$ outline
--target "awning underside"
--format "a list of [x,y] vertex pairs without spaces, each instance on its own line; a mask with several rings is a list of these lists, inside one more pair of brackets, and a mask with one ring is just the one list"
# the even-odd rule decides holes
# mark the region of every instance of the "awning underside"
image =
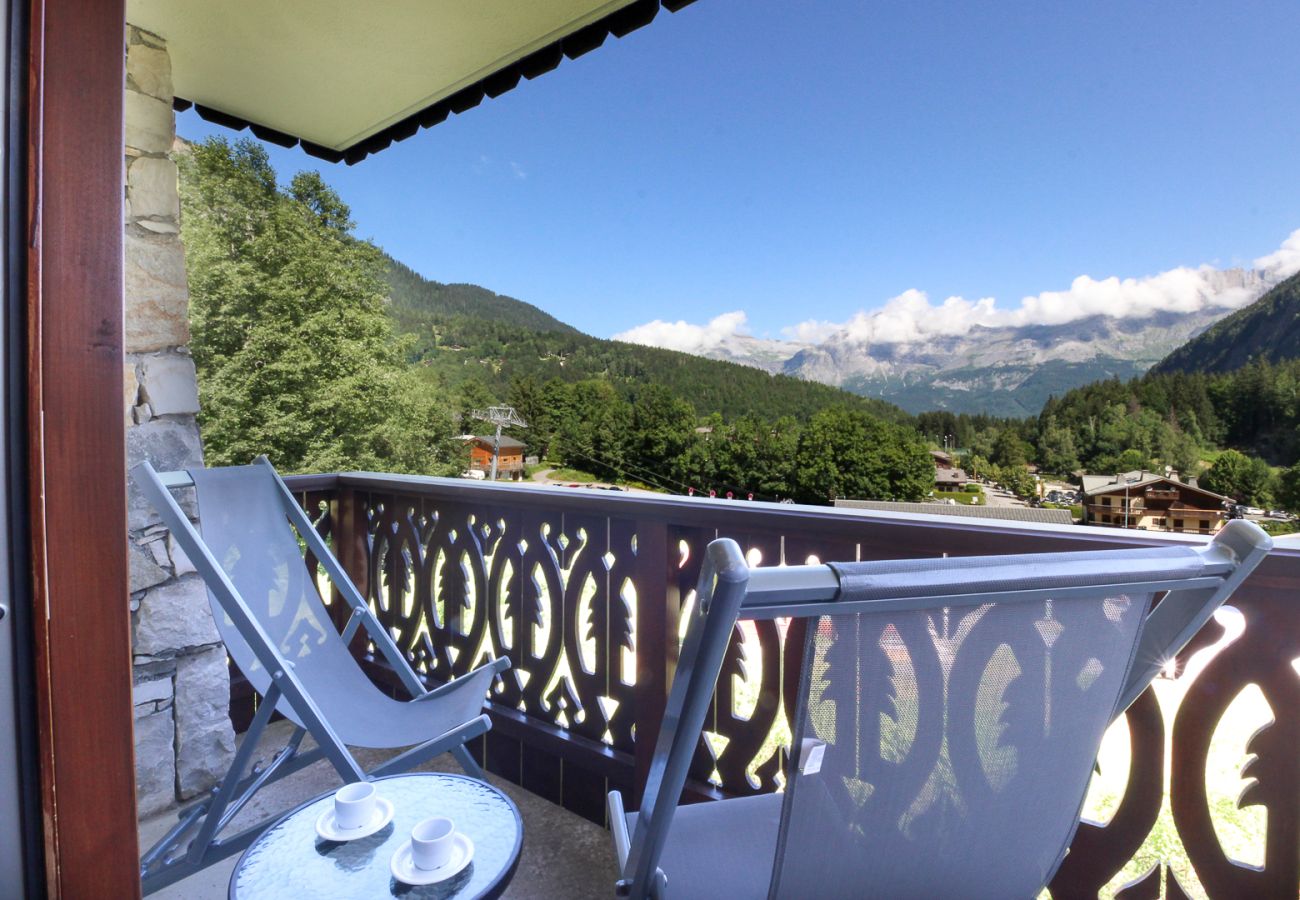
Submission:
[[305,152],[329,161],[352,163],[480,103],[557,67],[563,58],[574,59],[602,45],[609,35],[621,37],[651,22],[662,7],[675,12],[693,0],[474,0],[385,0],[381,3],[357,3],[352,0],[227,0],[217,3],[164,0],[128,0],[128,22],[167,40],[177,109],[195,108],[205,119],[237,129],[249,127],[258,138],[284,146],[301,146]]

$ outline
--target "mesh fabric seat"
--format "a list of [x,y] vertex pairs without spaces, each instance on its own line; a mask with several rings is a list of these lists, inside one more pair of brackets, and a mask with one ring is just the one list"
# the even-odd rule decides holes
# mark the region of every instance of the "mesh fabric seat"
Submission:
[[[485,666],[456,682],[456,687],[431,704],[396,701],[378,689],[361,670],[330,619],[283,508],[275,473],[266,465],[214,469],[198,469],[188,472],[196,489],[203,540],[273,644],[289,663],[338,737],[347,745],[377,748],[402,747],[424,742],[478,716],[495,671]],[[214,619],[229,654],[261,696],[265,696],[272,679],[216,594],[209,590]],[[276,711],[302,726],[304,718],[287,697],[280,697]]]
[[[673,827],[663,851],[661,865],[666,871],[691,873],[688,879],[674,880],[671,895],[676,900],[716,900],[720,898],[765,896],[771,876],[770,868],[754,864],[754,859],[771,859],[777,845],[782,807],[782,795],[770,794],[724,801],[696,803],[681,807],[675,813]],[[625,820],[629,833],[635,833],[638,813],[626,813]]]
[[[1069,847],[1104,731],[1267,553],[1272,542],[1254,525],[1233,523],[1208,546],[876,562],[749,570],[734,541],[715,541],[709,551],[639,814],[624,815],[618,793],[609,795],[621,872],[619,896],[688,898],[1037,897]],[[800,684],[791,718],[794,751],[784,794],[677,807],[724,653],[737,617],[807,617]]]

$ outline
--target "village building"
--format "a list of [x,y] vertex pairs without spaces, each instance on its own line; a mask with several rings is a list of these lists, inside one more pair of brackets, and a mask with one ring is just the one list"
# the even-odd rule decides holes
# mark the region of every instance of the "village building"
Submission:
[[970,480],[968,475],[962,468],[936,467],[935,478],[935,489],[942,491],[961,491]]
[[953,456],[946,451],[930,450],[930,454],[936,467],[935,474],[935,490],[942,491],[958,491],[963,490],[965,485],[972,480],[967,473],[955,463]]
[[1084,524],[1179,533],[1213,534],[1221,528],[1226,520],[1225,504],[1228,498],[1199,487],[1194,479],[1184,482],[1173,474],[1165,475],[1143,471],[1136,471],[1115,475],[1084,475],[1081,480]]
[[[524,466],[524,451],[526,446],[523,442],[503,434],[499,440],[499,455],[497,463],[498,478],[508,477],[515,481],[522,477]],[[493,455],[497,439],[493,436],[464,435],[462,439],[468,443],[470,448],[470,471],[491,472]]]

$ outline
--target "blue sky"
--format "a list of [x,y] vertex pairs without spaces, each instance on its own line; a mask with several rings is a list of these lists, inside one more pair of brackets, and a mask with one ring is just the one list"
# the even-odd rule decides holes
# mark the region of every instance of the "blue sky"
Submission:
[[[937,306],[947,297],[994,298],[997,309],[1015,309],[1027,295],[1068,290],[1077,276],[1140,278],[1183,266],[1241,266],[1276,250],[1300,224],[1300,54],[1294,51],[1300,4],[1286,2],[1141,2],[869,3],[858,0],[700,0],[639,30],[350,168],[271,146],[272,160],[285,179],[301,168],[319,169],[352,207],[359,232],[431,279],[474,282],[533,303],[589,333],[606,337],[652,320],[704,323],[721,314],[743,312],[750,333],[773,337],[807,319],[838,324],[912,290]],[[177,130],[187,138],[232,133],[185,113]]]

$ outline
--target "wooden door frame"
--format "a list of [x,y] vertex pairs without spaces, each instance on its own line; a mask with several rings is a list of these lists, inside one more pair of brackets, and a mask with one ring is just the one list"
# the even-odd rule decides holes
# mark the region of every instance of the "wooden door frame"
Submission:
[[27,397],[29,517],[39,751],[47,891],[55,897],[132,897],[140,894],[135,798],[127,546],[124,403],[122,389],[124,357],[124,0],[26,0],[29,15],[27,141]]

